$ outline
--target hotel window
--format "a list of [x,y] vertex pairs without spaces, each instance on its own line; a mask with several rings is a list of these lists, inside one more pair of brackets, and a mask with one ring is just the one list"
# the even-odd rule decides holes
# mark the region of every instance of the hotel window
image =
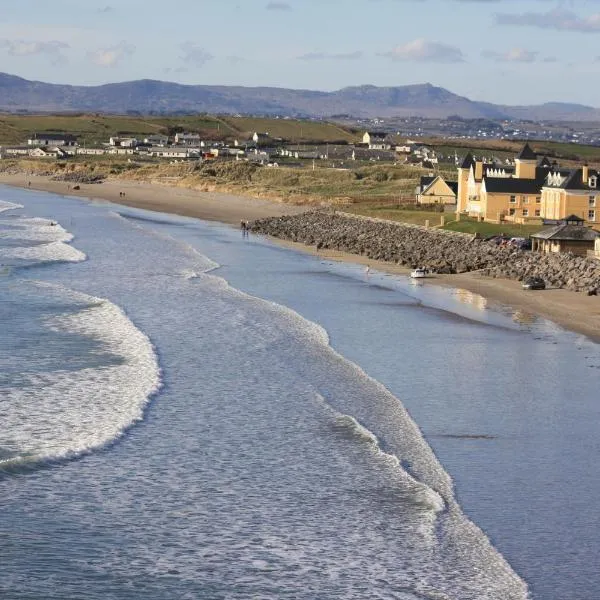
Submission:
[[528,204],[529,202],[529,197],[527,196],[522,196],[523,205],[524,204]]
[[589,210],[588,213],[588,220],[591,221],[595,221],[595,211],[593,210]]
[[589,207],[592,208],[596,206],[596,197],[592,195],[590,195],[589,198]]
[[529,216],[529,210],[527,209],[523,209],[523,215],[524,217]]
[[516,196],[512,195],[510,197],[510,203],[516,203]]
[[509,214],[510,216],[514,216],[516,212],[516,209],[514,208],[509,208]]
[[541,196],[537,196],[536,199],[536,203],[541,203]]
[[535,209],[535,215],[536,217],[540,217],[541,215],[541,210],[539,209]]

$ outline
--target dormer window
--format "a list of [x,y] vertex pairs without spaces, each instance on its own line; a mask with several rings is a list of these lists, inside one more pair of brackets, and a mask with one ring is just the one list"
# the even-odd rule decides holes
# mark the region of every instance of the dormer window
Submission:
[[591,188],[596,188],[597,186],[597,176],[594,175],[589,177],[589,181],[588,181],[590,189]]

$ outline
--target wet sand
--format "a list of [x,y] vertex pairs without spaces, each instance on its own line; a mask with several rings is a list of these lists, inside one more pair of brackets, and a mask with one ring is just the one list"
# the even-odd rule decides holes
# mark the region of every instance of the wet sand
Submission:
[[[221,222],[238,226],[240,221],[303,212],[306,207],[247,197],[214,192],[202,192],[190,189],[146,183],[114,181],[108,181],[101,184],[81,185],[79,190],[74,190],[68,183],[51,181],[48,177],[0,174],[0,184],[25,187],[31,182],[31,189],[81,197],[101,199],[133,207]],[[600,342],[600,298],[560,289],[533,291],[522,290],[519,282],[508,280],[483,277],[475,273],[456,275],[439,275],[426,280],[426,284],[436,284],[460,289],[482,296],[493,303],[512,307],[519,318],[527,319],[539,316],[546,318],[567,329],[581,333]],[[395,264],[372,260],[362,256],[331,250],[321,250],[301,244],[274,239],[279,244],[316,255],[329,260],[337,260],[367,265],[371,268],[390,273],[407,275],[408,270]]]

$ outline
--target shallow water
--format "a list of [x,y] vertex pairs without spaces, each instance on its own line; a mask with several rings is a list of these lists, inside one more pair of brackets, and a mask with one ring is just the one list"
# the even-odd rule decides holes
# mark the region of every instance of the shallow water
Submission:
[[599,346],[546,322],[487,308],[482,298],[376,273],[303,255],[223,226],[29,192],[3,189],[0,198],[25,206],[0,213],[0,270],[1,374],[0,493],[4,518],[0,526],[0,590],[9,598],[143,598],[527,598],[592,598],[597,585],[598,529],[591,509],[599,496],[589,459],[597,454]]

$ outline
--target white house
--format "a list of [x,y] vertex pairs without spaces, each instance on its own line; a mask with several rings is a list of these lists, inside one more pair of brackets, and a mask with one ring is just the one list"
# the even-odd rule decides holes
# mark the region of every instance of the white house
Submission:
[[175,158],[179,159],[198,158],[200,157],[200,151],[184,146],[169,146],[167,147],[152,147],[148,149],[148,155],[153,157],[164,158]]
[[27,142],[29,146],[76,146],[78,145],[76,137],[70,134],[58,133],[59,134],[50,133],[36,134],[31,135]]
[[78,147],[76,151],[76,154],[81,155],[103,155],[107,152],[105,148],[90,148]]
[[155,146],[160,147],[168,145],[169,140],[168,136],[162,135],[156,134],[158,135],[150,135],[144,138],[143,142],[151,146]]
[[175,136],[175,145],[192,145],[199,146],[201,142],[200,135],[195,133],[177,133]]
[[369,149],[374,150],[388,150],[391,148],[391,144],[388,141],[386,132],[382,132],[366,131],[363,136],[363,144],[367,145]]
[[269,133],[254,132],[253,136],[252,137],[253,142],[258,145],[271,143],[270,142]]

